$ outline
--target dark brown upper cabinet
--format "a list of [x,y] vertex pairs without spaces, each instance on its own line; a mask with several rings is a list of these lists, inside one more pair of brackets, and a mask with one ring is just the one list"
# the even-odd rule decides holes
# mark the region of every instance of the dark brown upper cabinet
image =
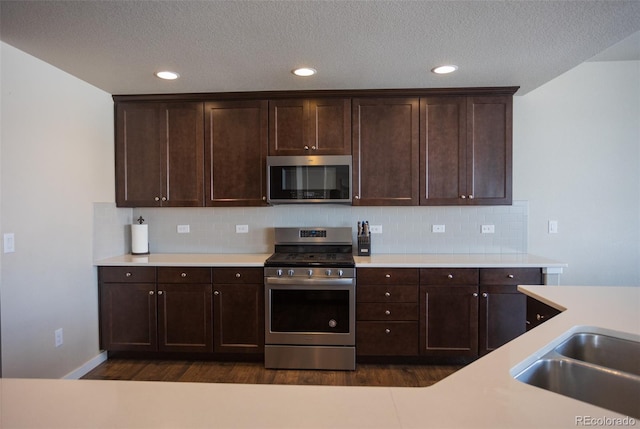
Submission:
[[353,100],[352,117],[353,139],[353,205],[418,205],[419,185],[419,98],[358,98]]
[[116,103],[116,131],[115,144],[116,166],[116,204],[121,207],[174,207],[203,206],[203,103],[199,102],[173,103],[142,102],[138,103]]
[[428,97],[421,99],[420,190],[420,205],[510,205],[512,201],[512,96],[449,97]]
[[351,155],[351,125],[350,112],[351,100],[347,98],[327,98],[325,99],[291,99],[273,100],[269,102],[269,155]]
[[264,100],[251,100],[247,101],[221,101],[205,103],[205,206],[259,206],[266,205],[266,159],[268,148],[268,102]]

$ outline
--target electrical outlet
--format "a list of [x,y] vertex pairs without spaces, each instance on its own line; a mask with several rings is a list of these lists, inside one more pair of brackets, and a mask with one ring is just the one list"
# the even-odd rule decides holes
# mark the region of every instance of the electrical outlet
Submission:
[[432,232],[435,233],[444,233],[445,231],[445,225],[432,225]]
[[495,225],[482,225],[481,230],[481,231],[483,234],[487,234],[487,233],[491,234],[495,233]]
[[4,253],[11,253],[15,252],[15,238],[14,233],[5,233],[3,237],[4,243]]
[[61,328],[54,330],[55,343],[55,347],[59,347],[63,345],[63,329]]
[[190,225],[177,225],[177,233],[190,233]]
[[249,228],[248,225],[236,225],[236,233],[247,233],[249,232]]
[[382,234],[382,225],[370,225],[369,228],[370,233],[373,234]]
[[557,234],[558,232],[558,221],[556,220],[549,220],[548,225],[548,233],[551,234]]

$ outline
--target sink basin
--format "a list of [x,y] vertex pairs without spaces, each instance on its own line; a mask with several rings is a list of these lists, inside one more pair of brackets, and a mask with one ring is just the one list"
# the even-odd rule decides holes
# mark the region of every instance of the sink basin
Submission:
[[594,332],[577,332],[514,376],[518,381],[636,418],[640,418],[640,341],[634,341]]
[[581,362],[558,358],[544,358],[538,360],[526,369],[516,377],[519,381],[563,395],[633,417],[640,418],[640,379],[627,374],[611,371],[586,364]]
[[590,333],[576,333],[555,349],[561,355],[582,361],[609,368],[627,372],[640,376],[640,343],[605,335]]

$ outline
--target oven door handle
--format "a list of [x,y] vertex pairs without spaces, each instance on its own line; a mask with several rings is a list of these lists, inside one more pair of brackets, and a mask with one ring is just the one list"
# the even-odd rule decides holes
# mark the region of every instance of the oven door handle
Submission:
[[297,285],[310,286],[349,286],[355,284],[355,279],[351,278],[318,279],[291,278],[287,278],[265,277],[265,283],[269,285],[289,285],[293,286]]

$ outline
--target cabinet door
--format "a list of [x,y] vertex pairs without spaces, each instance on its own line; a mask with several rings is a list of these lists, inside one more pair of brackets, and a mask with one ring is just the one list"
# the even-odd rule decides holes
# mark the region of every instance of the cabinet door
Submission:
[[265,315],[264,310],[264,284],[248,284],[238,283],[236,284],[214,284],[214,312],[215,316],[214,351],[218,353],[264,353],[264,321]]
[[161,198],[162,206],[175,207],[195,207],[204,205],[203,178],[203,154],[204,150],[203,103],[172,103],[164,106],[165,125],[163,132],[166,136],[162,141],[161,149],[163,156],[163,165],[167,165],[163,172],[163,186],[164,192]]
[[435,97],[421,99],[420,112],[421,116],[420,175],[420,205],[453,205],[463,203],[462,196],[466,196],[467,175],[466,124],[466,99],[462,97]]
[[478,286],[453,286],[449,285],[437,286],[430,286],[420,285],[420,347],[422,355],[437,356],[476,356],[478,349]]
[[363,98],[353,100],[352,116],[353,170],[353,182],[354,192],[353,205],[419,205],[419,102],[417,98]]
[[162,283],[157,286],[158,312],[158,332],[159,342],[158,347],[159,351],[176,352],[213,352],[212,305],[212,284],[174,284]]
[[308,153],[308,149],[305,151],[304,147],[308,145],[309,138],[307,134],[308,131],[306,126],[307,108],[308,103],[302,99],[289,99],[287,100],[277,100],[269,101],[269,155],[302,155]]
[[316,99],[309,101],[308,126],[308,145],[311,149],[311,154],[324,155],[351,155],[351,103],[350,99]]
[[512,96],[501,96],[499,97],[468,97],[467,102],[467,154],[466,158],[467,166],[467,203],[472,204],[499,205],[510,205],[512,201]]
[[186,206],[203,206],[203,111],[202,103],[121,103],[116,106],[116,202],[118,206],[125,207]]
[[156,321],[156,306],[155,283],[101,283],[100,290],[101,348],[110,351],[157,351]]
[[251,101],[208,102],[205,106],[206,115],[205,122],[206,143],[205,148],[205,164],[206,206],[261,206],[266,204],[266,162],[268,134],[268,102],[259,100]]
[[506,285],[480,285],[479,346],[479,354],[484,355],[526,332],[526,296],[518,291],[516,286]]
[[165,121],[162,105],[155,103],[121,103],[116,106],[115,162],[116,166],[116,202],[119,207],[138,207],[159,206],[161,197],[163,192],[162,183],[163,158],[161,141],[166,140],[163,136],[163,125]]

